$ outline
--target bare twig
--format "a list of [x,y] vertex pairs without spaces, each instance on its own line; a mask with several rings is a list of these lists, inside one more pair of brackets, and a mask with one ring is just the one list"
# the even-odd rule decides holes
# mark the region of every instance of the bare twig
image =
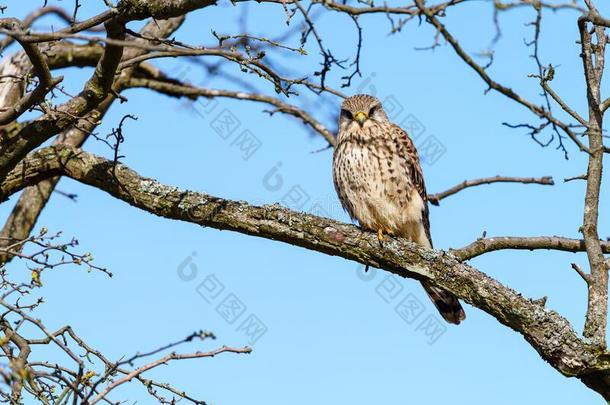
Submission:
[[452,47],[460,58],[477,73],[486,84],[492,89],[502,94],[527,108],[537,116],[546,120],[552,124],[562,129],[571,140],[578,146],[581,151],[590,151],[578,138],[569,125],[561,121],[555,117],[548,111],[540,106],[530,102],[510,88],[503,85],[493,80],[483,67],[476,63],[461,46],[458,41],[454,38],[436,16],[432,10],[424,5],[423,0],[414,0],[419,10],[426,16],[426,20],[435,28]]
[[428,195],[428,200],[431,204],[439,206],[441,200],[457,193],[467,188],[481,185],[501,182],[506,183],[540,184],[541,185],[554,185],[553,177],[547,176],[539,178],[514,177],[502,176],[496,175],[498,176],[471,180],[467,180],[445,191],[430,195]]
[[138,377],[143,373],[154,368],[168,363],[174,360],[180,360],[213,357],[219,354],[228,352],[231,353],[251,353],[251,348],[247,347],[239,348],[235,348],[224,346],[222,348],[207,352],[199,352],[184,354],[171,353],[157,360],[143,366],[137,369],[125,376],[111,383],[94,398],[89,404],[94,405],[104,398],[113,390],[119,386]]
[[323,137],[331,145],[335,145],[335,137],[324,125],[315,119],[308,113],[301,109],[295,106],[282,101],[277,98],[268,96],[261,94],[202,88],[179,83],[174,80],[165,82],[157,80],[153,80],[138,78],[134,78],[129,81],[131,87],[145,87],[173,97],[186,97],[190,98],[205,97],[222,97],[253,101],[259,102],[271,105],[277,108],[277,111],[288,114],[300,119]]
[[576,263],[571,263],[571,266],[584,281],[588,284],[589,284],[589,275],[584,272],[580,266]]

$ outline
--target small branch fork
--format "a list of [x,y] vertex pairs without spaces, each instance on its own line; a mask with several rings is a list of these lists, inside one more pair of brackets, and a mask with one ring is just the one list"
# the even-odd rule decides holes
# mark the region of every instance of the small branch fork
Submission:
[[28,56],[33,67],[33,71],[38,79],[38,84],[34,90],[24,96],[8,109],[4,111],[0,112],[0,125],[5,125],[13,121],[29,109],[35,105],[43,102],[47,94],[58,84],[63,80],[63,77],[52,78],[50,70],[37,45],[25,42],[22,38],[24,34],[19,20],[15,19],[0,19],[0,27],[9,29],[16,33],[14,37],[22,46]]

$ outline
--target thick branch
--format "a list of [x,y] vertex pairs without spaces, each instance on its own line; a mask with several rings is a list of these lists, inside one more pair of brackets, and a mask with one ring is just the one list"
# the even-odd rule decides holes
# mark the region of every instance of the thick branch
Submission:
[[[586,17],[581,17],[578,21],[581,39],[582,57],[587,89],[587,97],[589,109],[589,119],[587,132],[591,151],[588,162],[582,231],[585,243],[590,269],[588,296],[588,305],[584,331],[584,335],[603,347],[606,348],[606,331],[608,308],[608,269],[604,258],[598,233],[599,200],[603,167],[603,115],[600,110],[601,98],[601,81],[604,65],[605,49],[607,38],[603,27],[594,27],[597,44],[593,44]],[[596,13],[596,9],[592,9],[591,13]]]
[[117,9],[120,15],[127,21],[138,20],[142,20],[151,17],[155,19],[166,19],[180,16],[201,8],[216,4],[216,0],[122,0],[117,4]]
[[495,317],[501,323],[519,332],[548,362],[565,375],[580,375],[592,372],[606,373],[610,365],[597,349],[579,338],[565,319],[556,313],[521,295],[447,253],[422,249],[413,243],[397,238],[379,247],[376,235],[360,231],[357,227],[323,218],[291,211],[275,205],[258,207],[163,185],[151,179],[142,177],[127,167],[85,152],[58,145],[35,152],[21,163],[7,178],[0,188],[4,193],[13,193],[26,183],[46,177],[63,174],[83,183],[96,187],[134,206],[163,217],[190,222],[212,228],[229,230],[280,241],[382,268],[404,277],[414,278],[445,289]]

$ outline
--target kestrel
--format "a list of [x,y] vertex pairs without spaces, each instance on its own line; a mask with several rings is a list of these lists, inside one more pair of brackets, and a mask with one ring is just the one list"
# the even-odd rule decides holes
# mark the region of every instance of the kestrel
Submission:
[[[426,189],[417,151],[411,139],[403,129],[389,121],[379,100],[371,95],[357,94],[344,100],[341,106],[337,144],[333,158],[333,176],[335,187],[342,205],[352,219],[356,219],[363,229],[376,232],[380,241],[384,240],[384,234],[405,238],[427,248],[432,248]],[[457,298],[452,294],[442,289],[422,283],[424,288],[442,316],[449,323],[458,324],[465,319],[465,314]]]

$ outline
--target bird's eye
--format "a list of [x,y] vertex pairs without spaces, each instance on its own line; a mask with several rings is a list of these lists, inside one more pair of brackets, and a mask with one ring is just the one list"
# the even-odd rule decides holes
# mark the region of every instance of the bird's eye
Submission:
[[350,111],[343,109],[341,109],[341,117],[344,118],[348,119],[352,119],[352,113]]
[[369,116],[375,115],[373,114],[378,110],[379,106],[380,105],[375,105],[371,107],[369,111]]

